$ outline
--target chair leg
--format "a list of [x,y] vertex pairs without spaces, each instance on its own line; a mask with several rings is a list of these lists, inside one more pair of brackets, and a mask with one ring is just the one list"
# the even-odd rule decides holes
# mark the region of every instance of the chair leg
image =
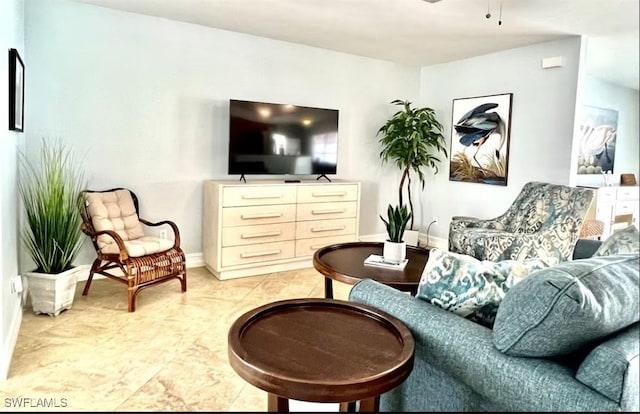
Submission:
[[187,275],[185,270],[185,272],[180,279],[181,284],[181,288],[182,292],[186,292],[187,290]]
[[128,291],[128,311],[130,312],[134,312],[135,310],[135,299],[137,291],[137,289],[129,286]]
[[98,259],[94,260],[94,261],[91,268],[90,273],[84,287],[82,295],[85,296],[88,294],[88,291],[90,287],[94,273],[98,270],[102,261],[102,260],[98,258]]

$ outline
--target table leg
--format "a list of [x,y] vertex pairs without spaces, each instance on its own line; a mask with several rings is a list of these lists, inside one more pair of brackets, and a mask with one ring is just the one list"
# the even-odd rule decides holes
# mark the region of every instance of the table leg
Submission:
[[289,403],[288,399],[277,395],[272,393],[268,393],[268,412],[289,412]]
[[359,412],[379,412],[379,396],[375,396],[377,397],[372,397],[367,399],[361,400],[359,406]]
[[357,402],[354,401],[350,402],[343,402],[339,403],[339,412],[356,412],[356,403]]
[[333,294],[332,279],[327,277],[325,277],[325,298],[332,299],[333,299]]

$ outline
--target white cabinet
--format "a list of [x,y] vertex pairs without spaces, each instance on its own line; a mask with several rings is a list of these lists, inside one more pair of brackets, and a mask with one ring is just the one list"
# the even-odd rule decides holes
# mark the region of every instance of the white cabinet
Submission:
[[206,266],[220,280],[312,266],[311,260],[315,250],[327,245],[358,240],[360,183],[347,181],[286,183],[273,180],[259,180],[242,183],[235,181],[210,180],[204,183],[203,227],[203,253]]
[[610,186],[597,188],[596,201],[595,218],[604,222],[604,230],[601,239],[604,240],[616,230],[626,227],[631,223],[638,227],[638,223],[640,187],[636,186]]

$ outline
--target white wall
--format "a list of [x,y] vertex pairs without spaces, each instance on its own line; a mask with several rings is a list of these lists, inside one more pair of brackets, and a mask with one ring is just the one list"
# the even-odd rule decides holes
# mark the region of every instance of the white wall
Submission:
[[[29,75],[29,63],[24,46],[24,0],[2,0],[0,4],[0,64],[0,125],[0,294],[0,380],[6,379],[14,346],[19,330],[22,312],[20,295],[12,292],[11,281],[18,273],[18,204],[17,175],[17,154],[23,143],[23,133],[8,130],[8,49],[13,48],[17,49],[25,65],[25,80]],[[25,129],[29,129],[29,124],[25,122]]]
[[[580,103],[577,108],[579,112],[581,105],[586,105],[609,109],[618,111],[618,121],[615,151],[614,166],[612,177],[613,183],[619,183],[620,173],[634,173],[637,181],[639,177],[639,158],[640,150],[639,146],[640,128],[638,113],[640,113],[639,100],[639,91],[608,82],[586,74],[581,85]],[[573,167],[571,172],[574,182],[579,185],[599,187],[604,185],[604,179],[599,175],[578,175]],[[574,157],[577,159],[577,150],[580,143],[576,138]],[[575,161],[573,166],[577,166],[577,160]]]
[[[227,176],[228,102],[230,98],[295,104],[340,109],[339,163],[336,178],[362,181],[362,204],[360,230],[363,235],[384,231],[378,215],[395,196],[399,173],[394,166],[381,166],[376,135],[378,129],[395,110],[389,102],[396,98],[418,100],[420,68],[412,67],[263,38],[59,0],[42,1],[26,0],[26,45],[30,56],[26,116],[28,153],[36,153],[42,137],[60,138],[85,156],[85,166],[90,189],[105,189],[118,186],[130,187],[141,199],[141,215],[151,220],[171,218],[179,225],[186,254],[201,252],[202,206],[202,181],[215,178],[240,178]],[[93,260],[94,254],[87,242],[77,263],[86,264]]]
[[[451,217],[457,215],[493,218],[506,211],[525,183],[531,181],[542,181],[569,185],[573,127],[580,53],[580,37],[559,40],[434,66],[422,68],[420,95],[420,105],[434,108],[445,129],[448,150],[451,146],[452,99],[506,93],[513,93],[507,186],[449,181],[449,160],[442,163],[439,174],[427,177],[426,190],[420,194],[419,208],[423,218],[421,229],[425,229],[434,217],[438,217],[439,223],[431,228],[430,234],[435,238],[446,239],[448,235],[448,227]],[[563,56],[563,67],[542,70],[541,61],[544,57]]]

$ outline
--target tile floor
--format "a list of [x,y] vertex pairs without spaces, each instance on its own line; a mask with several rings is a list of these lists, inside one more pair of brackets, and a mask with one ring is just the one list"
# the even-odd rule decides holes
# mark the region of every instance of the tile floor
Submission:
[[[93,281],[88,297],[80,295],[85,283],[79,281],[73,307],[56,317],[37,315],[28,307],[24,312],[23,319],[7,380],[0,383],[1,411],[266,411],[267,394],[244,381],[229,365],[227,354],[227,332],[234,320],[243,313],[258,306],[278,300],[305,297],[324,297],[324,278],[312,268],[220,281],[203,267],[188,269],[188,291],[182,294],[177,280],[141,291],[138,296],[134,313],[127,312],[126,289],[124,285],[103,278]],[[308,404],[292,402],[290,409],[300,411],[333,411],[330,404]],[[334,282],[335,299],[346,299],[351,286]]]

